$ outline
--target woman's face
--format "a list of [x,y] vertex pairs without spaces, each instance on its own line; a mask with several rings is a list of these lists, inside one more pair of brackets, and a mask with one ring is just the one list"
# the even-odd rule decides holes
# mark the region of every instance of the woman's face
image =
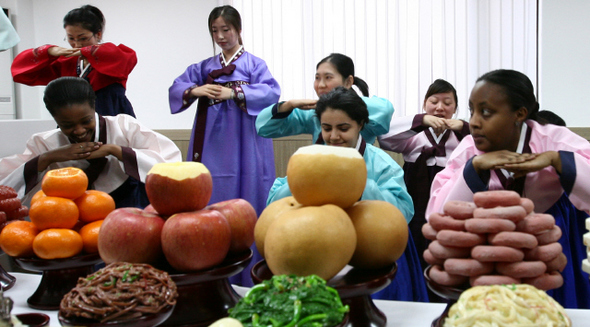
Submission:
[[328,62],[324,62],[318,66],[315,77],[314,85],[314,89],[318,97],[331,91],[335,88],[339,86],[343,86],[347,88],[352,87],[353,80],[353,76],[349,76],[346,80],[338,71],[332,63]]
[[67,25],[65,28],[66,33],[66,37],[68,42],[72,48],[80,48],[84,47],[98,44],[101,37],[102,32],[95,34],[89,30],[85,29],[78,25]]
[[481,81],[476,83],[470,95],[469,104],[471,117],[469,122],[470,131],[477,149],[484,152],[498,151],[503,150],[516,151],[520,136],[521,124],[526,119],[527,111],[524,107],[516,111],[513,111],[502,87],[496,84]]
[[95,117],[95,110],[87,103],[82,104],[75,104],[57,109],[53,117],[61,130],[69,139],[71,143],[93,142],[94,140],[96,124]]
[[334,146],[356,147],[358,139],[362,126],[348,116],[344,111],[328,107],[322,114],[320,119],[322,136],[326,144]]
[[224,53],[235,53],[239,47],[239,32],[231,25],[226,23],[224,19],[221,16],[214,20],[211,26],[211,31],[214,42],[221,48]]
[[453,92],[449,92],[445,93],[440,93],[434,94],[428,97],[424,103],[423,108],[426,114],[448,119],[452,118],[452,117],[456,110],[457,104],[456,104]]

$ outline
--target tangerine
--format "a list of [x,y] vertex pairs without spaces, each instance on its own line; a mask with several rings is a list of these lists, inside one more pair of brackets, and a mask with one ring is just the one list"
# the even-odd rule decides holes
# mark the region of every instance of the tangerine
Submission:
[[34,239],[32,245],[34,253],[40,258],[45,259],[53,259],[68,258],[80,253],[83,248],[83,241],[81,235],[75,231],[70,229],[54,228],[41,231]]
[[100,228],[104,220],[98,220],[87,224],[80,229],[80,234],[82,238],[83,242],[83,248],[86,253],[98,253],[98,237]]
[[114,199],[106,192],[95,190],[88,190],[82,195],[74,200],[79,210],[79,219],[83,222],[87,223],[103,219],[112,211],[116,208]]
[[33,196],[30,201],[30,204],[28,205],[31,205],[39,199],[44,197],[47,196],[43,191],[44,190],[38,190]]
[[28,221],[13,221],[5,226],[0,233],[0,247],[7,255],[14,257],[25,257],[34,255],[33,246],[33,240],[38,235],[39,231],[34,224]]
[[84,194],[88,186],[88,179],[86,173],[81,169],[74,167],[68,167],[64,168],[60,168],[51,170],[46,173],[42,180],[41,187],[43,192],[48,196],[53,196],[74,199]]
[[31,220],[39,230],[43,230],[51,228],[65,228],[70,229],[74,227],[78,221],[79,211],[74,201],[66,198],[47,196],[37,200],[36,202],[32,204],[29,210],[29,216]]

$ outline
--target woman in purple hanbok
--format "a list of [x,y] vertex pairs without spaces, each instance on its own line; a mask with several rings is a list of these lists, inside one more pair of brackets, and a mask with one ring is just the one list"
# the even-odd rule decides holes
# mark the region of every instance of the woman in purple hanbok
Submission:
[[[210,171],[213,178],[213,192],[210,203],[241,197],[251,203],[259,215],[265,207],[267,195],[275,178],[275,166],[272,140],[258,136],[255,126],[256,117],[261,110],[277,102],[280,95],[280,86],[272,76],[263,60],[244,51],[240,35],[241,29],[241,18],[236,9],[230,6],[221,6],[213,9],[208,18],[209,30],[213,40],[222,50],[220,54],[188,67],[184,73],[175,79],[169,90],[170,109],[173,114],[186,110],[198,98],[197,113],[190,141],[187,160],[202,162]],[[251,284],[249,270],[245,268],[243,284]],[[259,258],[256,252],[252,262],[256,262]]]

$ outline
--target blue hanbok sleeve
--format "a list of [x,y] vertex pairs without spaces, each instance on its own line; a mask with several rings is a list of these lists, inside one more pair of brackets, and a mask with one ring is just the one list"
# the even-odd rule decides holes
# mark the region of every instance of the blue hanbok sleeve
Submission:
[[181,112],[187,109],[197,98],[188,95],[187,93],[195,86],[202,86],[206,80],[206,77],[208,73],[203,71],[203,62],[202,62],[188,66],[184,73],[177,77],[169,89],[169,101],[171,113],[173,114]]
[[361,200],[380,200],[389,202],[396,206],[401,212],[409,223],[413,217],[414,213],[414,208],[412,199],[407,190],[404,180],[404,173],[402,168],[386,153],[382,150],[368,144],[364,156],[367,166],[367,170],[368,174],[367,181]]
[[387,99],[374,96],[372,97],[362,97],[363,101],[366,103],[369,114],[369,121],[360,133],[368,144],[373,144],[377,136],[388,133],[390,124],[394,111],[392,103]]
[[287,177],[280,177],[276,178],[269,192],[267,200],[267,206],[273,202],[292,195],[287,181]]
[[8,17],[3,14],[0,17],[0,52],[11,48],[20,42],[20,38]]
[[265,62],[261,59],[252,56],[251,75],[250,83],[245,85],[241,85],[242,90],[245,98],[246,107],[248,115],[256,116],[265,108],[277,102],[280,96],[280,87],[278,83],[271,74]]
[[275,138],[303,134],[313,134],[314,143],[320,132],[318,121],[313,110],[303,110],[296,108],[290,112],[285,114],[277,112],[278,103],[276,103],[263,109],[257,117],[256,122],[256,126],[257,132],[260,136],[268,138]]

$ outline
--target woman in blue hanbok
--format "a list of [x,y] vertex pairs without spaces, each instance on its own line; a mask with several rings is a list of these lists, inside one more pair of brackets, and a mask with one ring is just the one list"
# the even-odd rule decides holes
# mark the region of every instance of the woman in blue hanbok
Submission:
[[[369,97],[368,85],[360,78],[355,75],[354,64],[351,58],[339,53],[334,53],[320,61],[317,65],[314,86],[317,95],[320,96],[329,92],[339,86],[350,88],[355,85],[363,95],[362,99],[366,104],[369,114],[369,120],[361,132],[362,137],[371,145],[375,142],[376,136],[387,133],[394,110],[393,106],[389,100],[373,96]],[[313,110],[318,100],[306,99],[297,99],[273,104],[261,111],[256,120],[256,126],[258,134],[264,137],[273,138],[303,134],[312,134],[312,142],[316,142],[321,132],[321,128]]]
[[[209,17],[209,30],[213,40],[222,50],[220,54],[188,67],[184,73],[175,79],[169,90],[170,109],[173,114],[181,112],[189,108],[194,101],[198,99],[197,113],[190,141],[187,160],[201,162],[210,170],[213,180],[213,192],[210,203],[241,197],[251,203],[259,215],[265,207],[266,196],[275,177],[274,157],[272,140],[257,135],[255,125],[256,117],[262,109],[278,101],[280,93],[280,87],[269,71],[264,61],[245,51],[241,41],[241,19],[236,9],[230,6],[215,7]],[[245,269],[242,274],[243,281],[234,278],[234,282],[248,285],[252,285],[249,269]],[[255,254],[252,263],[256,262],[260,257],[253,246]]]
[[[316,105],[315,113],[319,119],[321,132],[316,143],[325,144],[331,146],[344,146],[356,148],[364,158],[367,168],[367,182],[361,200],[380,200],[389,202],[396,206],[403,214],[407,222],[411,220],[414,212],[412,199],[408,193],[404,181],[404,174],[402,168],[384,151],[367,143],[362,136],[362,131],[369,120],[369,115],[366,104],[353,90],[340,87],[320,97]],[[405,253],[397,261],[398,269],[395,277],[391,284],[383,290],[373,295],[373,298],[409,301],[428,301],[428,296],[418,256],[410,233]],[[288,184],[287,177],[276,179],[269,194],[268,203],[291,195]]]

